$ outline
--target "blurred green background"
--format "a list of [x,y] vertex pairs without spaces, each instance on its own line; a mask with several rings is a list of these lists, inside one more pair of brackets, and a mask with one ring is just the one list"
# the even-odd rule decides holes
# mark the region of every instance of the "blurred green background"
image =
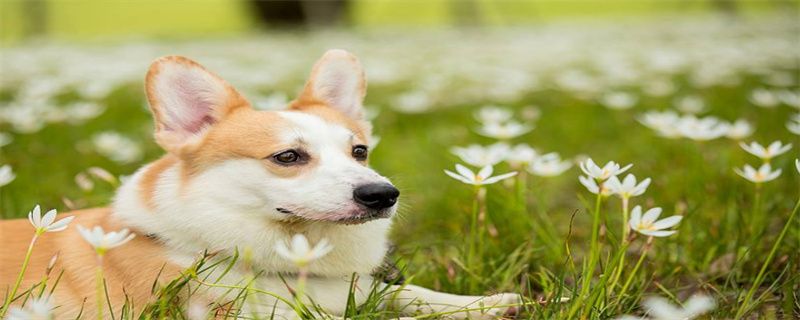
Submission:
[[1,0],[0,5],[0,40],[3,44],[16,43],[25,39],[44,36],[51,38],[74,40],[104,37],[181,37],[216,36],[251,32],[260,28],[320,26],[346,26],[360,28],[373,27],[440,26],[502,26],[540,23],[565,19],[631,18],[680,16],[716,13],[739,17],[755,16],[767,12],[797,13],[798,0],[766,0],[744,1],[710,0],[671,1],[659,0],[547,0],[543,1],[469,0],[366,0],[324,1],[260,1],[204,0],[197,1],[165,0],[120,1],[114,0]]

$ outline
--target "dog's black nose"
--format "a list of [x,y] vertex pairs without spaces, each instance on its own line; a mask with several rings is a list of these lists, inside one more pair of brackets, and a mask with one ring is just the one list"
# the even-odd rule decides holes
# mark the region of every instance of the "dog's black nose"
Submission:
[[391,207],[396,203],[399,195],[399,190],[392,185],[387,183],[376,183],[372,184],[368,184],[359,186],[354,189],[353,195],[355,201],[371,209],[382,209]]

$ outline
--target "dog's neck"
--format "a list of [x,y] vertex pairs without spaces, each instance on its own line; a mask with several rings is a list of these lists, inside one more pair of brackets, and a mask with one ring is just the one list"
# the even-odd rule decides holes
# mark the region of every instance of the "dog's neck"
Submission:
[[303,233],[313,244],[325,238],[335,247],[332,252],[309,266],[311,273],[323,276],[348,276],[354,273],[368,274],[380,265],[387,248],[387,234],[391,221],[385,218],[358,225],[342,225],[325,222],[279,221],[270,219],[260,211],[266,209],[253,204],[259,199],[253,199],[244,194],[239,197],[214,192],[215,185],[212,177],[197,176],[187,181],[182,162],[173,156],[165,157],[144,167],[131,176],[118,190],[114,201],[112,214],[126,225],[142,235],[152,235],[165,245],[176,263],[186,265],[205,250],[232,253],[234,249],[252,251],[253,263],[270,272],[295,272],[297,268],[274,252],[275,245],[280,242],[287,242],[295,233]]

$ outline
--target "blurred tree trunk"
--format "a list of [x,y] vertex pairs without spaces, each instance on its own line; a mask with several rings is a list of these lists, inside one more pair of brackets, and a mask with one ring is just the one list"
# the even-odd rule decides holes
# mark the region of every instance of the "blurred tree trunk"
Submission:
[[342,23],[349,8],[349,0],[328,0],[324,1],[304,0],[268,1],[259,0],[249,0],[254,10],[255,15],[259,22],[265,25],[283,27],[328,26]]
[[727,16],[732,17],[738,17],[738,5],[735,0],[711,0],[712,7],[717,10],[721,13]]
[[43,0],[35,0],[31,1],[24,1],[22,7],[24,16],[26,17],[25,21],[25,25],[23,33],[23,37],[35,37],[45,35],[47,32],[47,1]]
[[482,22],[479,5],[476,0],[450,0],[450,7],[454,20],[456,26],[479,26]]

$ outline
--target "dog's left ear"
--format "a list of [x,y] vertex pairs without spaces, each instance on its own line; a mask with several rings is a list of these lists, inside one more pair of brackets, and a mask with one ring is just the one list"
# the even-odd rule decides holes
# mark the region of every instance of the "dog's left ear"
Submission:
[[366,92],[366,81],[363,69],[356,56],[344,50],[328,50],[317,62],[314,66],[309,79],[304,88],[303,92],[293,105],[294,108],[301,108],[305,105],[321,103],[338,110],[353,119],[362,120],[363,116],[363,109],[362,105]]

